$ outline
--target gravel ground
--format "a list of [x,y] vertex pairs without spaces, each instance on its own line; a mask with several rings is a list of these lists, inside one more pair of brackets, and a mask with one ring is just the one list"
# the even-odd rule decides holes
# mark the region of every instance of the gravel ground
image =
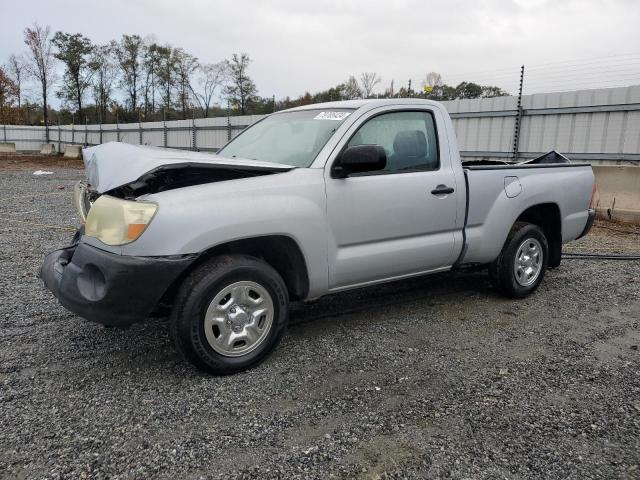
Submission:
[[[0,339],[0,476],[4,478],[420,478],[639,478],[640,470],[640,262],[566,260],[560,268],[550,271],[536,295],[516,302],[496,295],[483,272],[440,275],[330,296],[293,309],[290,329],[274,355],[252,371],[228,377],[205,376],[180,359],[169,341],[165,323],[159,319],[124,330],[101,328],[64,311],[36,276],[43,255],[68,241],[77,222],[71,203],[71,187],[82,171],[55,167],[53,175],[37,177],[31,171],[13,167],[0,172]],[[568,247],[575,251],[640,251],[639,229],[600,224],[588,237]]]

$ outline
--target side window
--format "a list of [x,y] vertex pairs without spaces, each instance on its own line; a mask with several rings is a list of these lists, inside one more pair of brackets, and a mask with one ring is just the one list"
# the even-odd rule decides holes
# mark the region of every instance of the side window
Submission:
[[387,156],[387,164],[385,170],[395,172],[404,171],[438,169],[439,163],[436,133],[433,117],[429,112],[414,111],[384,113],[371,119],[361,126],[348,143],[348,147],[359,145],[379,145],[385,149]]

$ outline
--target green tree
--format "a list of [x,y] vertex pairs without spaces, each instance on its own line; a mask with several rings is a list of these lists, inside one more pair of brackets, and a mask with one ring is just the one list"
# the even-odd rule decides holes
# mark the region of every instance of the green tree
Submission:
[[95,47],[91,55],[89,62],[89,67],[92,72],[92,81],[91,88],[100,123],[106,121],[109,103],[110,103],[117,71],[116,61],[114,57],[114,51],[116,46],[114,41],[109,44]]
[[175,64],[176,84],[178,92],[178,102],[181,108],[183,119],[186,119],[187,110],[191,103],[192,84],[191,83],[192,77],[199,67],[198,59],[183,50],[184,49],[179,48],[174,50]]
[[482,86],[482,90],[481,97],[484,98],[488,98],[504,96],[508,96],[510,94],[509,93],[502,89],[496,86]]
[[144,53],[144,44],[142,38],[138,35],[123,35],[121,39],[117,44],[115,50],[115,54],[120,70],[120,85],[127,93],[129,107],[131,112],[135,112],[138,106],[138,96],[141,85],[143,53]]
[[463,81],[456,86],[456,98],[463,99],[468,99],[479,98],[482,94],[482,87],[476,83]]
[[5,109],[12,106],[15,98],[17,98],[18,89],[15,83],[4,71],[0,66],[0,121],[5,122],[7,121],[8,116]]
[[313,103],[328,102],[342,100],[345,96],[345,84],[339,84],[338,86],[332,87],[327,90],[319,92],[313,95]]
[[250,57],[245,53],[239,54],[233,54],[232,58],[227,61],[229,76],[229,83],[225,88],[225,94],[228,99],[233,105],[237,105],[242,115],[246,114],[248,105],[256,96],[257,90],[254,82],[248,75],[248,67],[251,62]]
[[58,49],[54,56],[65,64],[65,71],[61,88],[57,93],[58,97],[64,100],[75,104],[78,115],[82,117],[82,101],[85,90],[90,86],[91,70],[89,67],[89,57],[93,50],[93,46],[90,40],[79,33],[73,34],[57,31],[52,40],[52,44]]
[[354,76],[350,76],[347,81],[343,84],[343,88],[342,90],[343,94],[343,98],[348,100],[362,98],[363,94],[362,90],[358,82]]
[[168,44],[164,46],[157,46],[158,61],[157,70],[157,79],[158,85],[164,106],[165,110],[170,110],[172,106],[173,91],[175,86],[176,76],[176,58],[173,47]]
[[156,109],[155,98],[157,87],[157,80],[160,61],[160,51],[163,47],[153,42],[147,44],[144,50],[144,58],[143,62],[145,79],[144,83],[143,92],[144,112],[146,117],[151,113],[155,113]]

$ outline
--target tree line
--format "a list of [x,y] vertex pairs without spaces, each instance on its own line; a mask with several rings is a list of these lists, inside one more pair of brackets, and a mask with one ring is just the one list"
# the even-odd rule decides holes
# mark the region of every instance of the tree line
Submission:
[[[480,85],[464,81],[455,87],[446,85],[439,74],[432,72],[425,77],[421,88],[413,89],[410,82],[395,90],[393,80],[383,92],[376,92],[383,81],[376,72],[364,72],[357,78],[353,75],[338,85],[314,94],[307,92],[295,98],[260,97],[255,83],[249,74],[251,59],[247,53],[233,53],[230,58],[213,63],[202,62],[182,48],[160,43],[153,37],[143,38],[137,34],[125,35],[106,44],[96,44],[80,33],[52,32],[50,27],[36,24],[24,29],[25,52],[10,55],[5,65],[0,67],[0,122],[13,124],[104,123],[171,120],[226,115],[262,114],[301,105],[329,101],[361,98],[418,97],[439,100],[501,96],[508,93],[497,87]],[[61,108],[53,109],[49,101],[53,94],[60,100]],[[63,75],[58,79],[58,65],[63,67]]]

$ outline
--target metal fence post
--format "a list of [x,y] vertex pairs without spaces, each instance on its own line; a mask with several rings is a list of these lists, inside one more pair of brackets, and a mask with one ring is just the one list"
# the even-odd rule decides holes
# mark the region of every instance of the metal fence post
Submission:
[[120,138],[119,121],[117,111],[116,112],[116,141],[119,142],[120,142]]
[[230,107],[228,103],[227,110],[227,140],[230,141],[232,137],[232,130],[230,118]]
[[6,126],[7,125],[3,124],[3,141],[5,142],[7,141]]
[[197,138],[195,120],[195,113],[192,109],[192,150],[195,151],[197,150]]
[[99,144],[102,144],[103,142],[102,124],[103,122],[102,116],[102,112],[100,109],[99,116]]
[[61,128],[59,118],[58,119],[58,153],[61,153]]
[[71,139],[71,144],[74,145],[75,143],[75,136],[74,123],[72,123],[71,126],[71,134],[72,132]]
[[89,117],[85,116],[85,131],[84,144],[86,148],[89,144],[88,143],[88,118]]
[[166,123],[166,108],[163,108],[163,144],[164,148],[167,148],[168,144],[168,131]]
[[524,65],[522,65],[521,68],[519,90],[517,105],[517,113],[514,126],[514,135],[513,154],[513,158],[514,162],[517,161],[519,148],[519,143],[521,122],[523,114],[522,105],[523,77],[524,79]]
[[138,124],[139,122],[139,145],[143,145],[143,129],[142,124],[139,120]]

